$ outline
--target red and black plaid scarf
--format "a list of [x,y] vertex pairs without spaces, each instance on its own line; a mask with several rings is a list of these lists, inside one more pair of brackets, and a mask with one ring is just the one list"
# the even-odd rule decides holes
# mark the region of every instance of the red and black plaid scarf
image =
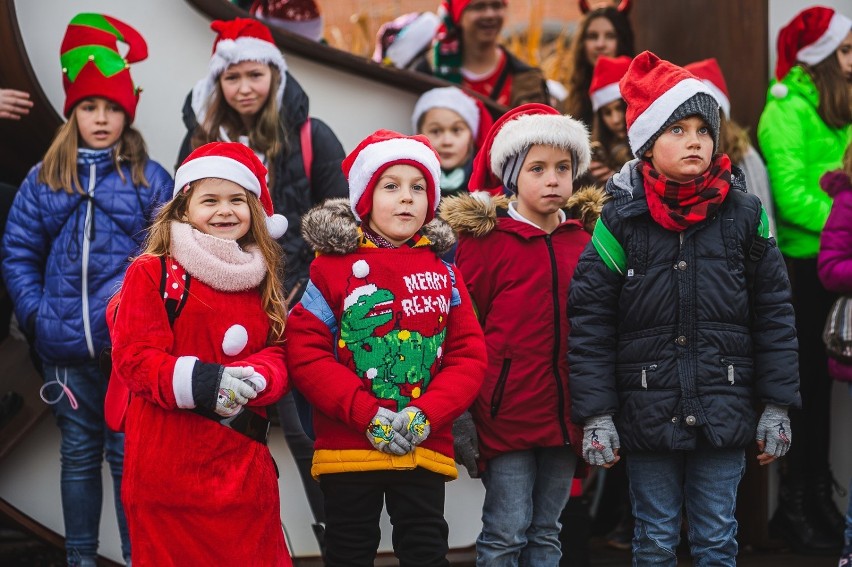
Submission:
[[640,167],[643,177],[645,192],[650,214],[655,221],[668,230],[680,232],[692,225],[714,215],[725,199],[731,184],[731,162],[727,154],[719,154],[705,173],[690,181],[682,183],[670,180],[654,169],[649,162],[641,162]]

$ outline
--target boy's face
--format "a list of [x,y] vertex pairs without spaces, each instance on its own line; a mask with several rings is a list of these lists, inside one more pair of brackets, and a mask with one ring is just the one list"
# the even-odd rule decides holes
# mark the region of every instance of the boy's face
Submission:
[[460,18],[459,26],[463,31],[463,38],[465,43],[474,44],[485,44],[492,43],[496,44],[503,26],[506,9],[506,0],[471,0],[469,4],[464,10]]
[[424,174],[417,168],[411,165],[399,164],[387,168],[381,175],[373,190],[372,205],[368,222],[370,228],[396,246],[401,245],[412,237],[424,224],[428,208],[428,186]]
[[572,156],[569,152],[553,146],[541,145],[533,145],[527,155],[518,178],[518,212],[526,218],[534,222],[555,213],[564,206],[573,189],[573,175]]
[[651,149],[646,152],[644,157],[650,159],[653,167],[668,179],[678,182],[687,182],[703,174],[710,166],[713,150],[713,139],[711,131],[704,120],[697,116],[691,116],[680,120],[668,126],[663,133],[654,143]]
[[473,146],[473,134],[467,124],[458,113],[446,108],[432,108],[423,117],[420,133],[426,135],[432,145],[438,153],[442,170],[450,171],[465,164],[472,154]]

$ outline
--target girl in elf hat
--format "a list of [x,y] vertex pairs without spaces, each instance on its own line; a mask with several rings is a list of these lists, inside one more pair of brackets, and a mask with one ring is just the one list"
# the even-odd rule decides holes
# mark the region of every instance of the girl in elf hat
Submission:
[[821,334],[826,317],[836,296],[825,291],[818,278],[817,259],[821,233],[829,214],[832,198],[819,187],[819,179],[826,172],[838,168],[852,135],[852,19],[832,9],[818,6],[803,10],[779,33],[775,80],[770,88],[757,131],[758,141],[768,169],[778,226],[778,244],[787,261],[791,276],[797,332],[800,341],[799,358],[802,371],[803,409],[790,414],[794,425],[809,440],[792,451],[786,467],[782,471],[778,506],[770,524],[773,533],[801,552],[835,554],[840,548],[844,522],[833,501],[834,479],[829,466],[831,385]]
[[126,448],[123,497],[134,545],[133,557],[135,565],[209,565],[222,563],[224,542],[240,555],[250,551],[252,562],[261,565],[291,565],[281,526],[277,471],[265,441],[269,423],[265,418],[265,407],[279,399],[288,387],[281,343],[287,314],[281,286],[283,266],[280,247],[275,241],[287,228],[286,218],[274,213],[264,168],[253,152],[242,144],[214,142],[194,150],[176,172],[174,196],[158,213],[142,254],[129,267],[120,292],[113,328],[113,372],[128,386],[131,396],[125,422]]
[[[132,81],[128,65],[147,58],[147,43],[137,31],[120,20],[102,14],[80,13],[70,21],[60,48],[67,123],[59,129],[41,163],[35,166],[20,187],[10,211],[3,240],[3,273],[20,326],[33,346],[46,383],[41,396],[50,404],[62,434],[61,489],[68,565],[96,565],[102,494],[101,468],[104,454],[112,472],[123,554],[129,563],[130,544],[120,500],[124,436],[106,430],[104,423],[105,380],[98,366],[98,356],[110,343],[105,316],[107,302],[122,278],[128,257],[137,252],[159,202],[172,188],[171,176],[148,157],[142,137],[132,126],[140,90]],[[117,39],[129,46],[124,57],[117,49]]]
[[342,163],[350,188],[350,200],[332,200],[310,212],[303,221],[303,234],[319,254],[311,267],[311,279],[300,303],[292,309],[286,330],[287,364],[292,380],[314,407],[313,424],[316,435],[313,474],[319,479],[324,495],[326,517],[325,554],[326,566],[372,566],[380,538],[379,519],[385,501],[394,528],[393,545],[401,565],[447,566],[448,527],[444,517],[445,482],[458,477],[453,457],[453,421],[470,405],[484,377],[485,355],[482,333],[460,273],[438,257],[454,242],[451,230],[441,220],[433,220],[440,197],[440,163],[425,136],[407,136],[381,129],[364,139]]
[[589,90],[589,94],[594,114],[591,131],[592,160],[590,164],[589,173],[594,183],[602,185],[632,157],[627,140],[627,131],[625,117],[626,106],[620,92],[618,83],[626,72],[631,61],[631,57],[623,56],[613,58],[601,55],[597,60]]
[[[488,189],[499,184],[512,194],[512,201],[480,192],[449,199],[441,206],[442,215],[460,235],[455,262],[466,281],[484,331],[489,354],[486,378],[469,412],[456,422],[456,456],[473,477],[481,472],[486,491],[482,514],[483,527],[476,543],[477,566],[531,565],[556,567],[560,564],[559,517],[568,500],[583,431],[570,421],[571,396],[568,386],[567,336],[569,327],[565,309],[571,277],[603,201],[603,193],[591,187],[572,199],[574,179],[589,166],[590,152],[587,129],[580,122],[543,104],[526,104],[510,111],[496,122],[476,160],[471,189]],[[563,209],[575,206],[585,211],[581,218],[570,218]]]
[[[610,467],[625,454],[635,526],[632,548],[634,565],[676,565],[683,506],[688,517],[690,550],[697,565],[735,566],[737,552],[735,508],[738,485],[745,467],[745,448],[756,442],[759,463],[765,465],[784,455],[790,447],[791,431],[787,408],[800,406],[796,335],[789,283],[782,256],[768,230],[765,212],[758,198],[747,193],[743,176],[718,149],[719,106],[704,83],[685,70],[644,51],[634,59],[619,86],[627,105],[628,140],[635,157],[608,181],[606,189],[611,199],[603,208],[592,237],[575,270],[568,303],[571,331],[568,339],[573,420],[584,427],[583,454],[589,464]],[[764,406],[759,418],[753,402]]]

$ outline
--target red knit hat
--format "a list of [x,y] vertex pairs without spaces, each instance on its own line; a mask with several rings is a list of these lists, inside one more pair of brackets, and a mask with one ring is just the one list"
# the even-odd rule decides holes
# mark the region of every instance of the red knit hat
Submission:
[[631,62],[631,58],[627,56],[620,56],[615,58],[600,56],[597,61],[594,68],[589,90],[593,111],[595,112],[605,105],[622,98],[618,83],[625,74]]
[[249,10],[251,14],[287,31],[305,37],[314,41],[321,41],[323,31],[323,20],[316,0],[254,0]]
[[443,108],[456,112],[464,121],[472,131],[476,149],[481,147],[490,128],[493,123],[493,119],[484,105],[480,100],[469,95],[457,87],[452,86],[432,89],[422,94],[416,103],[412,115],[412,128],[414,132],[418,132],[418,124],[424,114],[435,108]]
[[695,62],[683,66],[686,70],[692,73],[701,80],[710,90],[712,95],[716,98],[726,117],[730,119],[730,104],[729,93],[727,85],[718,62],[715,58],[710,58]]
[[251,149],[241,143],[231,142],[212,142],[201,146],[188,155],[176,172],[173,196],[177,194],[193,181],[206,178],[217,178],[232,181],[257,196],[266,215],[266,226],[272,238],[280,238],[287,231],[288,223],[285,217],[275,213],[266,180],[267,170]]
[[237,18],[228,21],[216,20],[211,23],[211,29],[218,33],[213,47],[213,53],[208,65],[208,73],[193,87],[192,100],[192,107],[198,123],[202,123],[206,115],[206,110],[216,86],[219,77],[229,66],[245,61],[256,61],[275,66],[280,72],[281,80],[276,93],[276,99],[280,107],[286,83],[286,73],[288,68],[281,52],[276,45],[268,28],[256,19],[244,18]]
[[[484,144],[474,159],[472,175],[469,184],[469,191],[486,191],[496,195],[502,194],[504,185],[511,190],[509,179],[517,180],[517,172],[507,170],[507,164],[514,161],[519,168],[531,145],[540,144],[555,146],[572,152],[573,173],[575,178],[588,168],[590,161],[590,152],[588,132],[583,123],[567,115],[562,115],[550,106],[538,103],[527,103],[510,110],[494,123],[487,136]],[[516,163],[518,156],[521,163]]]
[[642,157],[668,125],[688,116],[700,116],[712,130],[714,141],[714,150],[717,145],[720,125],[719,106],[708,87],[690,72],[659,57],[649,51],[645,51],[634,58],[619,84],[623,99],[627,102],[626,121],[630,148],[636,157]]
[[350,207],[358,220],[366,219],[370,213],[374,188],[382,173],[391,166],[401,164],[414,166],[424,174],[427,185],[428,208],[424,224],[432,220],[440,199],[440,164],[438,155],[431,145],[427,137],[421,135],[407,136],[391,130],[378,130],[361,141],[358,145],[342,162],[342,170],[348,181],[350,197]]
[[[852,20],[830,8],[819,6],[815,6],[806,9],[795,16],[779,33],[777,44],[777,59],[775,77],[778,81],[782,80],[797,62],[815,65],[821,62],[835,51],[852,28]],[[786,88],[784,93],[772,93],[776,98],[786,96]]]
[[[146,40],[136,30],[118,19],[101,14],[82,13],[75,16],[69,23],[60,48],[60,56],[63,78],[63,85],[66,96],[63,113],[67,118],[76,104],[82,99],[90,97],[102,97],[110,100],[121,106],[127,116],[127,124],[133,123],[140,90],[133,85],[128,64],[144,60],[148,56]],[[129,48],[125,58],[118,52],[117,40],[127,44]]]

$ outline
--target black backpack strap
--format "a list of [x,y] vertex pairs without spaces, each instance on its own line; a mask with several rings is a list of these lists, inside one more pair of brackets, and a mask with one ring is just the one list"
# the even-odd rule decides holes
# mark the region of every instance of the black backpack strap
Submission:
[[161,267],[160,292],[161,297],[164,297],[164,303],[169,322],[170,327],[173,327],[176,319],[184,307],[189,296],[189,292],[191,277],[187,271],[182,283],[183,287],[179,300],[166,296],[167,274],[167,258],[164,256],[160,256]]

